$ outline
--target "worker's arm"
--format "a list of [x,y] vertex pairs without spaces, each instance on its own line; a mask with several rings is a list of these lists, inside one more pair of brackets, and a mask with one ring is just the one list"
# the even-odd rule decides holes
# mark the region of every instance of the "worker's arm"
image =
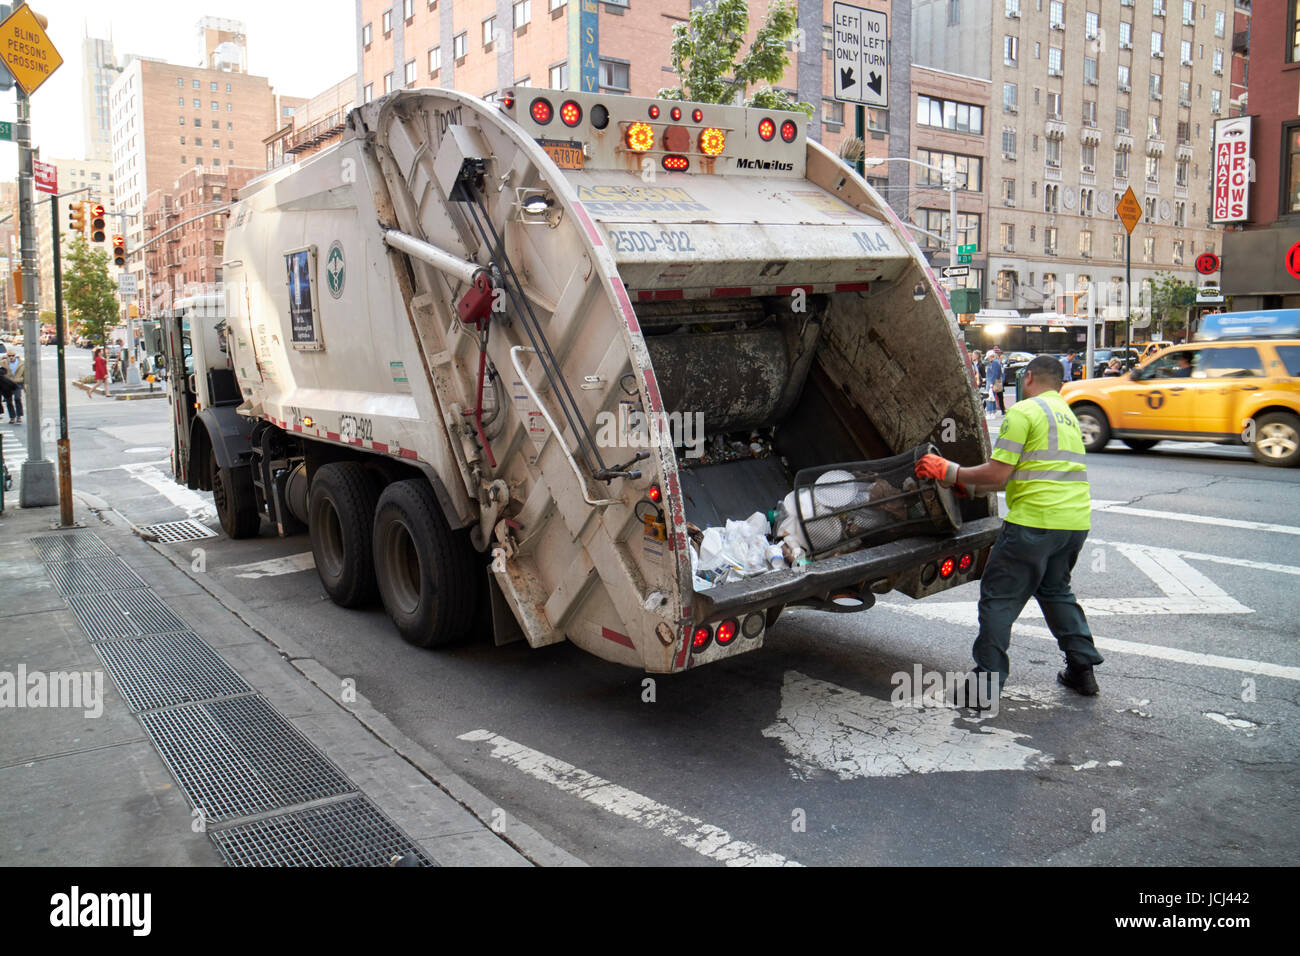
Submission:
[[946,485],[955,487],[959,494],[975,495],[1004,489],[1020,458],[1029,435],[1029,419],[1013,407],[1005,416],[988,462],[977,466],[962,466],[936,455],[925,455],[918,461],[914,471],[918,477],[935,479]]
[[983,464],[971,467],[961,466],[957,469],[956,479],[958,484],[964,485],[968,492],[972,494],[1003,490],[1014,469],[1014,465],[995,460],[991,460]]

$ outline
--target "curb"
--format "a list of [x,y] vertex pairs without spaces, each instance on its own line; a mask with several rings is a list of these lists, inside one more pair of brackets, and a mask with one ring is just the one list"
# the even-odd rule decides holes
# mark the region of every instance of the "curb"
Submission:
[[[497,832],[492,825],[501,812],[498,804],[448,767],[446,763],[406,735],[359,693],[355,702],[343,702],[333,690],[342,686],[342,680],[322,665],[310,652],[258,614],[232,593],[206,575],[195,574],[189,565],[156,542],[147,541],[148,546],[167,560],[256,634],[281,652],[286,662],[341,709],[352,716],[377,739],[475,817],[485,828],[537,866],[588,866],[585,862],[564,850],[515,817],[508,817],[508,834]],[[99,516],[132,531],[128,521],[119,512],[111,511]]]
[[[150,392],[115,392],[106,397],[121,401],[166,398],[166,391],[164,387]],[[73,386],[84,391],[89,394],[93,386],[80,381],[73,381]]]

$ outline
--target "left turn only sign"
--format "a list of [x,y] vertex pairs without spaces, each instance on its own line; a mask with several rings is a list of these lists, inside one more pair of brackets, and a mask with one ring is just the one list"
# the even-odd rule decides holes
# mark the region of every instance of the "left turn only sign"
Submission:
[[29,96],[47,80],[62,64],[63,60],[31,8],[24,5],[14,10],[12,14],[0,24],[0,58],[8,68],[16,81]]

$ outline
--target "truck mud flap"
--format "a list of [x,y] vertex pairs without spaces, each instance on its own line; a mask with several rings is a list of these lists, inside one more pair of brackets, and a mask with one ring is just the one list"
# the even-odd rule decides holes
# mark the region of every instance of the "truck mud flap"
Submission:
[[816,561],[802,568],[774,571],[696,592],[694,619],[700,621],[735,615],[775,605],[787,605],[820,600],[840,589],[852,588],[915,569],[921,566],[961,552],[978,552],[992,544],[1001,529],[1002,517],[991,517],[966,522],[955,535],[940,537],[911,537],[854,552]]

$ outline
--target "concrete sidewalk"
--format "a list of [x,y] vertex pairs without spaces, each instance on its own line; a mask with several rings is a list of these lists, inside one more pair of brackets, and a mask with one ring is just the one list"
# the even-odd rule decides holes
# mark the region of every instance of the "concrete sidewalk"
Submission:
[[142,541],[116,513],[77,507],[78,531],[57,529],[58,508],[8,510],[0,518],[0,861],[12,865],[381,865],[398,853],[409,864],[513,866],[580,862],[492,806],[491,801],[395,730],[338,678],[253,620],[232,595],[214,593],[199,570],[178,567],[171,553]]

